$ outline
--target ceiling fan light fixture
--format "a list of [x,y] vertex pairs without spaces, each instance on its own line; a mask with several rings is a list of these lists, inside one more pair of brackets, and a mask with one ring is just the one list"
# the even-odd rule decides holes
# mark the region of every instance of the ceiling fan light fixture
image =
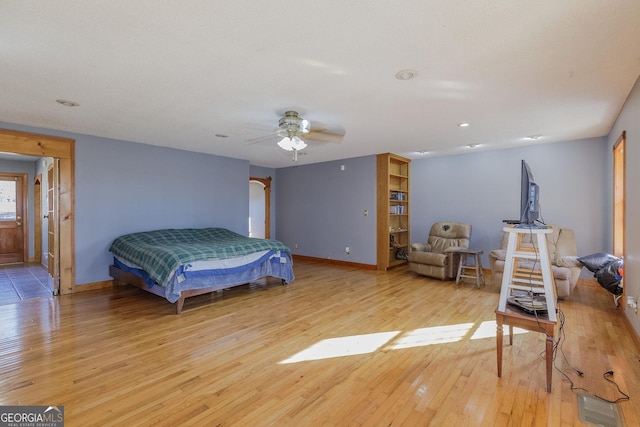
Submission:
[[303,149],[307,147],[307,145],[301,138],[297,136],[294,136],[291,138],[292,142],[293,148],[298,151]]
[[303,149],[307,147],[307,145],[302,139],[297,136],[290,137],[285,137],[280,141],[277,144],[279,147],[287,151],[291,151],[295,150],[298,151]]
[[307,134],[310,130],[310,122],[307,120],[300,117],[297,112],[293,111],[286,111],[284,117],[279,120],[279,125],[280,131],[278,132],[286,134],[282,136],[289,136],[289,134]]
[[285,137],[277,143],[278,146],[283,149],[287,151],[291,151],[293,150],[293,146],[291,140],[291,138],[287,137]]

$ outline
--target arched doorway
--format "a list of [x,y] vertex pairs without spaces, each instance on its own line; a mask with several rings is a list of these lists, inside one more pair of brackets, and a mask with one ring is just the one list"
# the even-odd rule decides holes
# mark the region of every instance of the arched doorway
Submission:
[[270,219],[270,197],[271,177],[264,178],[250,177],[249,230],[249,237],[270,239],[270,230],[271,226]]

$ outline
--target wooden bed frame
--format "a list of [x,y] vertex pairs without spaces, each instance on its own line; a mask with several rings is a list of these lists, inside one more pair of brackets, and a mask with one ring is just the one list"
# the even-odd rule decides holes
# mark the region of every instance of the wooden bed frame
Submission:
[[[118,286],[122,284],[128,284],[136,287],[166,299],[164,288],[157,286],[149,287],[147,283],[141,278],[132,273],[123,270],[111,264],[109,268],[109,273],[113,280],[114,286]],[[236,286],[242,285],[247,283],[239,283],[234,285],[230,285],[223,288],[218,287],[187,290],[181,290],[181,297],[175,302],[176,306],[176,314],[181,314],[186,297],[187,298],[204,294]],[[286,283],[282,278],[282,284],[285,285]]]

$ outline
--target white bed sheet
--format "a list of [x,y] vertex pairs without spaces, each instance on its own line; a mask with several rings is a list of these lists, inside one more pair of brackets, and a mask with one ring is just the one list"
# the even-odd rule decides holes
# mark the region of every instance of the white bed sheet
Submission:
[[[269,252],[267,249],[266,251],[257,252],[242,256],[225,259],[214,259],[192,262],[184,266],[184,271],[196,271],[209,270],[234,268],[251,263],[259,259]],[[142,269],[141,267],[118,256],[114,256],[118,259],[118,261],[131,268]]]

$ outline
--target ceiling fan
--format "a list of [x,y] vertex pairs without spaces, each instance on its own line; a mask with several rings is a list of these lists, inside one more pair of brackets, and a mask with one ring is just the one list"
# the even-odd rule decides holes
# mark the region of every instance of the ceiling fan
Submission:
[[341,143],[344,136],[344,131],[339,131],[333,132],[320,125],[315,125],[312,127],[311,122],[299,116],[298,112],[290,110],[285,112],[283,117],[279,118],[278,127],[274,135],[259,138],[249,141],[256,142],[260,142],[264,140],[269,140],[275,137],[281,138],[276,144],[284,150],[293,152],[293,162],[297,161],[298,151],[302,150],[308,146],[305,141],[325,143]]

